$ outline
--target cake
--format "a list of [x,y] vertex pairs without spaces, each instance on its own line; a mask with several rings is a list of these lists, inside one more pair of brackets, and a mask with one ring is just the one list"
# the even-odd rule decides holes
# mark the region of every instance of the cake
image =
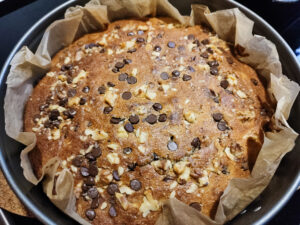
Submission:
[[[219,38],[205,26],[184,26],[169,18],[149,18],[142,20],[120,20],[109,24],[105,31],[86,35],[57,53],[52,60],[51,69],[36,85],[26,105],[24,116],[24,131],[36,133],[37,139],[36,147],[30,152],[29,157],[36,176],[40,178],[42,168],[50,158],[59,157],[61,161],[58,171],[67,169],[72,172],[74,179],[74,193],[76,197],[76,209],[81,216],[93,224],[154,224],[161,212],[164,201],[171,198],[176,198],[213,219],[219,199],[231,178],[249,178],[251,169],[263,143],[263,131],[269,129],[274,106],[268,97],[264,82],[251,67],[237,60],[234,55],[242,52],[241,48],[234,48]],[[53,194],[56,193],[54,183]]]

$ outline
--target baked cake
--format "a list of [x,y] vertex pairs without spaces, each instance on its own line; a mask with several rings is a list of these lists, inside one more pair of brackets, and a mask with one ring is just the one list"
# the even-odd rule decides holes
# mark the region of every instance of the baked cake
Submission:
[[[122,20],[111,23],[105,31],[86,35],[56,54],[52,61],[51,69],[35,87],[26,105],[24,131],[33,132],[37,135],[37,146],[29,155],[36,175],[41,177],[41,168],[51,158],[57,156],[62,160],[59,169],[69,169],[74,177],[74,192],[77,200],[76,205],[78,213],[93,224],[154,224],[160,214],[163,202],[170,198],[176,198],[207,215],[213,218],[220,197],[231,179],[247,177],[263,142],[263,130],[267,128],[273,112],[264,84],[252,68],[238,61],[233,55],[234,50],[205,26],[184,26],[169,18],[151,18],[144,20]],[[237,48],[237,53],[241,53],[242,48]]]

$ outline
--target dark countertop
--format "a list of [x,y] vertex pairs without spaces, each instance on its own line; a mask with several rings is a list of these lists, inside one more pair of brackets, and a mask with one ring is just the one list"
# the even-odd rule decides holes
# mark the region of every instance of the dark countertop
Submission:
[[[25,0],[21,1],[11,0],[7,0],[3,3],[0,3],[0,41],[1,45],[0,64],[2,66],[14,46],[26,31],[38,20],[49,11],[66,0]],[[252,9],[270,23],[287,41],[295,52],[297,51],[300,56],[300,2],[296,3],[274,3],[274,0],[237,0]],[[298,190],[287,204],[268,224],[273,225],[285,224],[288,225],[300,225],[300,190]],[[0,224],[6,224],[1,219],[1,213],[4,213],[11,224],[33,225],[41,223],[34,219],[19,217],[4,210],[0,212]]]

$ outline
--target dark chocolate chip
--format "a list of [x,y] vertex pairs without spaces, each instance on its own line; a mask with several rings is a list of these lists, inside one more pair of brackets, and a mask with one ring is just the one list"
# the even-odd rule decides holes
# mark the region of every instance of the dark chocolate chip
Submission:
[[133,62],[132,61],[131,59],[123,59],[123,61],[125,64],[129,64]]
[[71,76],[67,76],[67,83],[70,84],[73,82],[73,78]]
[[197,211],[201,211],[201,207],[202,208],[200,203],[196,202],[192,202],[194,203],[190,203],[189,206],[197,210]]
[[139,123],[139,116],[137,115],[130,115],[129,120],[131,124],[135,124]]
[[214,53],[211,47],[208,47],[206,50],[208,53],[213,54]]
[[87,98],[86,97],[82,97],[79,102],[80,105],[84,105],[87,101]]
[[162,110],[162,105],[159,103],[154,103],[153,106],[152,106],[155,111],[159,111]]
[[86,158],[90,161],[94,161],[97,159],[90,153],[92,152],[89,152],[85,154],[85,158]]
[[159,52],[161,51],[161,47],[158,45],[157,44],[154,48],[154,51]]
[[111,195],[114,195],[115,193],[115,192],[119,191],[118,185],[115,183],[110,183],[107,188],[107,192]]
[[169,76],[167,72],[162,72],[160,75],[161,79],[164,80],[168,80],[169,78]]
[[81,187],[83,192],[84,193],[85,193],[89,190],[90,186],[89,186],[85,183],[83,183]]
[[74,118],[74,117],[76,114],[77,113],[75,109],[73,108],[69,108],[69,109],[63,112],[63,114],[69,118]]
[[118,81],[124,81],[128,78],[128,74],[126,73],[122,73],[120,74],[118,79],[120,80]]
[[99,193],[98,192],[97,188],[93,187],[89,189],[87,193],[88,196],[93,199],[97,197]]
[[188,36],[188,40],[194,40],[195,38],[196,37],[192,34],[189,34]]
[[125,92],[122,94],[122,98],[125,100],[129,100],[132,96],[131,92]]
[[220,113],[213,113],[212,116],[214,120],[218,122],[222,120],[223,119],[223,115]]
[[105,48],[102,48],[100,51],[100,53],[104,53],[105,52]]
[[138,30],[137,34],[138,32],[138,35],[143,35],[144,33],[144,31],[142,30]]
[[220,86],[225,89],[229,86],[229,82],[228,81],[224,79],[224,81],[223,79],[220,83]]
[[175,177],[168,175],[164,177],[163,180],[164,182],[168,182],[168,181],[176,179],[175,178]]
[[98,89],[98,93],[101,94],[105,94],[106,88],[104,85],[100,86]]
[[117,170],[114,170],[112,176],[113,174],[113,179],[117,181],[120,181],[120,178]]
[[175,43],[171,41],[169,41],[167,45],[169,48],[175,48]]
[[57,120],[60,115],[59,111],[56,109],[50,111],[49,119],[53,121],[53,120]]
[[200,56],[203,58],[208,59],[209,56],[207,52],[203,52],[205,53],[201,53]]
[[54,127],[59,128],[59,126],[61,122],[60,120],[53,120],[55,121],[51,121],[51,122],[53,126]]
[[112,117],[111,116],[110,123],[114,124],[118,124],[124,119],[116,117]]
[[70,64],[66,64],[68,65],[64,65],[61,67],[61,71],[66,71],[71,69],[74,67]]
[[72,160],[72,164],[77,167],[80,167],[82,165],[83,161],[83,157],[81,156],[77,156]]
[[159,156],[155,153],[153,153],[153,159],[154,161],[159,160]]
[[134,128],[132,124],[130,123],[126,123],[124,127],[124,128],[127,132],[132,133],[134,130]]
[[192,77],[190,75],[184,74],[182,79],[184,80],[182,81],[188,81],[192,79]]
[[115,87],[115,84],[111,82],[107,82],[107,86],[110,87]]
[[130,53],[133,53],[137,51],[137,49],[136,48],[131,48],[133,49],[130,49],[126,52]]
[[211,67],[210,70],[210,74],[213,75],[218,75],[219,72],[217,67]]
[[207,64],[211,67],[215,67],[219,66],[219,63],[215,60],[211,61],[208,61]]
[[128,31],[127,36],[134,36],[134,33],[133,32],[129,32]]
[[109,215],[112,217],[116,217],[117,216],[117,212],[114,206],[111,206],[109,209]]
[[114,73],[118,73],[119,71],[119,69],[115,67],[112,69],[113,74]]
[[229,64],[233,64],[234,61],[233,61],[232,57],[226,57],[226,59]]
[[89,176],[88,168],[84,167],[80,167],[80,172],[83,177],[85,177]]
[[190,72],[195,72],[195,69],[191,66],[189,66],[187,67]]
[[136,77],[132,76],[128,77],[127,80],[128,84],[135,84],[137,81]]
[[65,97],[61,99],[60,98],[59,105],[61,106],[65,106],[67,104],[68,100],[68,99],[69,98]]
[[197,137],[193,139],[191,143],[191,145],[195,148],[200,148],[201,146],[201,142],[199,138]]
[[85,213],[86,217],[90,220],[92,221],[96,216],[96,214],[94,210],[92,209],[87,209]]
[[136,42],[138,43],[142,43],[145,42],[145,39],[141,37],[137,38]]
[[103,113],[105,114],[109,114],[113,109],[113,107],[108,106],[104,108]]
[[130,163],[128,164],[128,168],[130,171],[134,171],[137,166],[137,164],[135,163]]
[[176,70],[175,69],[172,73],[172,76],[175,77],[179,77],[180,75],[180,71]]
[[93,177],[97,176],[98,172],[98,168],[96,164],[91,164],[89,167],[89,172],[90,176],[94,176]]
[[142,187],[141,182],[139,180],[135,179],[133,180],[131,180],[130,183],[130,188],[136,191],[139,191]]
[[218,121],[217,128],[221,131],[225,131],[227,129],[227,125],[225,121],[220,121],[219,123]]
[[100,157],[102,155],[102,151],[100,147],[98,146],[94,146],[91,151],[91,154],[96,158]]
[[125,64],[124,62],[117,62],[115,65],[116,68],[119,69],[123,68]]
[[49,107],[49,105],[48,104],[44,104],[40,106],[39,109],[40,111],[44,111],[45,109]]
[[157,116],[153,114],[151,114],[147,116],[145,120],[147,121],[145,122],[148,122],[150,124],[155,124],[157,121]]
[[172,140],[168,142],[167,146],[169,150],[173,151],[177,150],[178,147],[177,144],[173,141]]
[[123,149],[123,153],[128,155],[129,154],[133,151],[132,150],[130,147],[127,147]]
[[251,77],[251,81],[256,87],[258,85],[258,81],[256,79],[252,78]]
[[92,199],[91,206],[92,209],[97,209],[99,206],[99,197],[95,197],[97,198]]
[[197,45],[198,48],[200,45],[200,43],[198,39],[194,40],[193,43]]
[[67,91],[67,96],[70,97],[74,97],[75,96],[77,92],[76,89],[72,88]]
[[204,45],[210,44],[210,43],[209,39],[205,39],[200,42]]
[[95,181],[93,177],[89,177],[85,180],[85,184],[89,186],[91,186],[95,185]]
[[158,118],[158,121],[161,122],[165,122],[167,119],[167,115],[165,114],[160,114]]

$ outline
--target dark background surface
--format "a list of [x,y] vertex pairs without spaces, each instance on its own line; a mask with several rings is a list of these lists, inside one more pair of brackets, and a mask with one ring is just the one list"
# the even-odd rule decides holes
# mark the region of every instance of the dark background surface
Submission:
[[[0,4],[0,41],[1,45],[0,60],[0,66],[2,66],[14,46],[26,31],[37,21],[48,12],[66,0],[6,0]],[[282,3],[269,0],[239,0],[237,1],[245,5],[261,16],[275,28],[283,37],[288,43],[294,51],[298,53],[298,57],[300,62],[300,2],[294,3]],[[285,207],[267,225],[300,225],[300,191],[297,191]],[[13,215],[7,212],[5,212],[11,224],[33,225],[40,224],[37,220],[29,219]]]

